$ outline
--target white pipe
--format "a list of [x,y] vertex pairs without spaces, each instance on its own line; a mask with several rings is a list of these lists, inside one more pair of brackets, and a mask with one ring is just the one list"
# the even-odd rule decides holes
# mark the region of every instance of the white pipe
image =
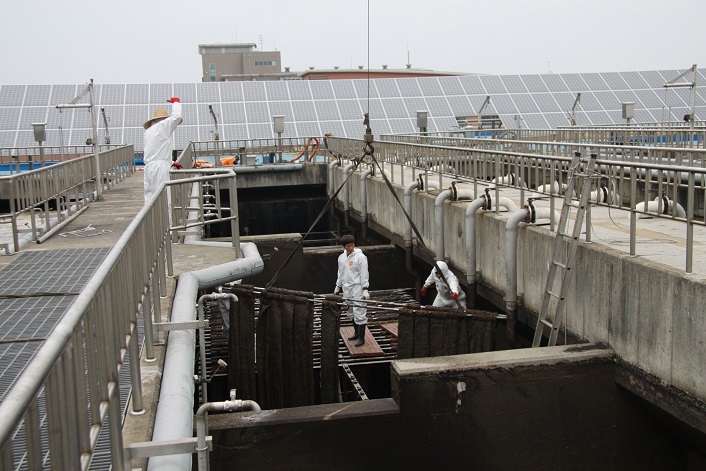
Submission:
[[528,222],[533,224],[542,219],[551,219],[554,225],[558,225],[560,218],[560,214],[557,210],[551,211],[551,208],[541,207],[530,207],[529,211],[530,211]]
[[445,200],[450,198],[452,194],[451,190],[443,190],[437,197],[435,201],[435,215],[436,237],[436,260],[443,261],[444,259],[445,248],[444,243],[444,223],[443,204]]
[[485,195],[484,195],[472,201],[467,207],[465,215],[466,235],[467,270],[467,281],[471,284],[475,284],[477,276],[476,267],[475,216],[478,209],[487,209],[487,200]]
[[502,184],[510,186],[515,186],[525,188],[527,188],[527,186],[522,178],[517,176],[513,173],[510,173],[505,176],[499,178],[495,178],[490,182],[493,183]]
[[[568,186],[566,183],[560,185],[557,181],[552,182],[554,183],[549,184],[541,185],[537,187],[536,191],[532,193],[530,197],[535,199],[547,195],[545,194],[556,195],[564,195]],[[571,196],[575,197],[575,193]]]
[[[168,342],[152,441],[165,441],[193,437],[194,368],[195,334],[193,329],[188,330],[173,330],[169,332]],[[240,243],[244,258],[223,264],[192,272],[186,272],[179,276],[177,288],[173,301],[172,322],[186,322],[196,320],[196,300],[200,289],[212,288],[239,279],[245,278],[262,272],[264,264],[254,243]],[[180,454],[154,457],[149,460],[148,470],[190,470],[191,454]]]
[[[647,202],[647,209],[645,209],[645,202],[638,203],[635,207],[636,211],[653,213],[657,214],[672,215],[674,206],[676,204],[676,217],[686,218],[686,213],[683,207],[679,203],[675,203],[671,200],[667,198],[659,198],[659,197],[654,200]],[[638,218],[650,218],[651,216],[642,213]]]
[[[382,171],[389,181],[393,180],[392,179],[392,177],[391,172],[386,169],[382,169]],[[378,174],[374,175],[382,179],[382,176]]]
[[[404,209],[411,218],[412,213],[411,194],[413,190],[419,188],[420,185],[418,180],[414,180],[406,185],[404,189],[403,197],[403,201]],[[408,247],[412,245],[412,227],[410,221],[405,218],[405,229],[404,238],[405,246]]]
[[349,183],[347,179],[349,171],[353,169],[356,165],[352,162],[348,163],[343,169],[343,178],[345,182],[344,195],[344,208],[346,212],[350,209],[350,196]]
[[475,198],[474,191],[470,189],[456,189],[456,200],[459,200],[463,198],[472,200]]
[[250,400],[239,400],[235,399],[235,390],[231,390],[231,400],[222,402],[206,403],[200,406],[195,415],[197,431],[198,471],[205,471],[210,468],[208,450],[206,443],[207,430],[206,413],[210,411],[226,411],[233,412],[248,411],[260,412],[261,408],[257,402]]
[[362,222],[365,222],[367,219],[367,193],[366,180],[368,176],[372,174],[372,168],[368,168],[362,172],[360,178],[360,190],[361,208],[361,212]]
[[334,191],[334,167],[340,165],[339,159],[335,159],[328,164],[328,194],[329,196],[333,195]]
[[505,304],[508,317],[517,310],[517,227],[520,222],[526,221],[530,215],[530,211],[525,207],[511,214],[506,224],[505,235],[506,271],[506,285]]

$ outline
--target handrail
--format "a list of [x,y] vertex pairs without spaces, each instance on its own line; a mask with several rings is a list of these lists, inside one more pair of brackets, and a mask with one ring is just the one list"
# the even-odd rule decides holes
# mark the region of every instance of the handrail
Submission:
[[[68,221],[72,215],[85,208],[94,197],[96,189],[95,174],[95,156],[87,155],[26,172],[0,177],[0,193],[6,195],[10,203],[10,215],[12,225],[13,251],[18,252],[20,248],[18,217],[23,214],[29,214],[31,226],[31,241],[41,241],[41,232],[46,233]],[[102,184],[108,188],[134,171],[134,154],[132,146],[124,146],[101,152]],[[51,216],[50,203],[55,203],[55,217]],[[38,213],[42,215],[43,222],[37,219]],[[37,229],[43,224],[43,230]],[[10,252],[8,247],[6,254]]]
[[[598,154],[596,174],[601,178],[589,182],[596,191],[611,194],[611,198],[594,198],[594,203],[630,212],[631,255],[635,255],[637,214],[684,221],[686,226],[686,254],[685,271],[691,274],[693,259],[693,225],[706,225],[706,213],[696,214],[694,208],[703,208],[706,189],[706,148],[661,148],[630,146],[603,146],[594,144],[565,142],[559,143],[540,142],[529,152],[516,151],[517,141],[488,141],[487,147],[463,147],[480,139],[453,140],[458,146],[435,144],[451,142],[443,138],[415,136],[414,142],[380,141],[374,143],[376,158],[383,168],[389,170],[394,182],[404,186],[410,173],[401,169],[411,169],[412,181],[418,178],[426,179],[424,187],[429,188],[428,182],[437,181],[440,190],[445,176],[472,185],[474,194],[481,194],[485,187],[493,187],[497,200],[500,187],[513,187],[520,190],[520,204],[524,205],[530,189],[549,184],[553,180],[561,185],[567,182],[571,154],[578,152],[585,156],[594,153]],[[363,140],[328,137],[328,147],[331,152],[346,158],[362,158]],[[649,205],[637,206],[641,202],[651,202],[656,200],[658,211],[648,211]],[[618,154],[614,149],[621,149],[625,154]],[[395,173],[395,166],[401,170]],[[551,197],[550,206],[555,203]]]

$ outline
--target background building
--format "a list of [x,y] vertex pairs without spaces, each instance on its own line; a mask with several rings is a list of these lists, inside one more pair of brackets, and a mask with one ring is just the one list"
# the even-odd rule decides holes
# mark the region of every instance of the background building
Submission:
[[202,57],[202,82],[282,80],[288,78],[297,78],[297,74],[288,72],[282,73],[280,51],[258,51],[255,43],[244,43],[242,44],[205,44],[199,45],[199,52]]

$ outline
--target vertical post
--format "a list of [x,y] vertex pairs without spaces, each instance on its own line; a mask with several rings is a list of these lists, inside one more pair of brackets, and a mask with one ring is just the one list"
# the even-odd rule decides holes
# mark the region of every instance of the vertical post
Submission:
[[229,181],[229,204],[231,217],[235,217],[231,221],[232,243],[236,253],[236,258],[242,258],[243,256],[240,244],[239,225],[238,206],[236,175],[235,173]]
[[96,198],[98,201],[102,200],[102,175],[100,165],[100,161],[98,144],[97,123],[97,119],[94,102],[93,78],[92,80],[91,78],[89,86],[90,108],[92,119],[93,146],[95,159],[96,181]]

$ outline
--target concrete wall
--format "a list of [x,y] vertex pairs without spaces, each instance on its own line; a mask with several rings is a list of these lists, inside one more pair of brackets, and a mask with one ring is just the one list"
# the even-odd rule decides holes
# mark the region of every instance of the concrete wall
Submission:
[[213,437],[212,467],[219,470],[254,469],[286,470],[443,469],[688,469],[689,451],[664,433],[655,418],[646,413],[635,399],[615,384],[616,365],[611,351],[594,345],[584,345],[395,361],[391,372],[393,398],[249,413],[209,415],[209,432]]
[[[567,301],[567,324],[570,331],[591,342],[602,342],[611,346],[622,359],[701,400],[706,400],[706,345],[703,334],[706,330],[706,283],[677,270],[603,246],[581,242],[577,252],[573,279]],[[540,310],[545,280],[554,246],[554,234],[546,228],[521,224],[517,231],[518,292],[520,309],[536,313]],[[504,238],[507,213],[480,212],[476,214],[477,258],[480,282],[501,293],[505,293],[506,278]],[[382,180],[368,177],[367,182],[367,206],[369,219],[385,227],[401,240],[405,227],[404,215]],[[444,205],[445,258],[460,272],[466,273],[465,226],[465,211],[468,203],[451,203],[447,201]],[[427,249],[434,253],[436,246],[434,211],[435,195],[414,190],[411,216],[421,233]],[[361,211],[359,173],[349,179],[352,211]],[[333,189],[343,182],[342,168],[335,167]],[[395,184],[397,197],[403,202],[403,188]],[[339,205],[343,205],[345,192],[341,191],[337,198]]]

